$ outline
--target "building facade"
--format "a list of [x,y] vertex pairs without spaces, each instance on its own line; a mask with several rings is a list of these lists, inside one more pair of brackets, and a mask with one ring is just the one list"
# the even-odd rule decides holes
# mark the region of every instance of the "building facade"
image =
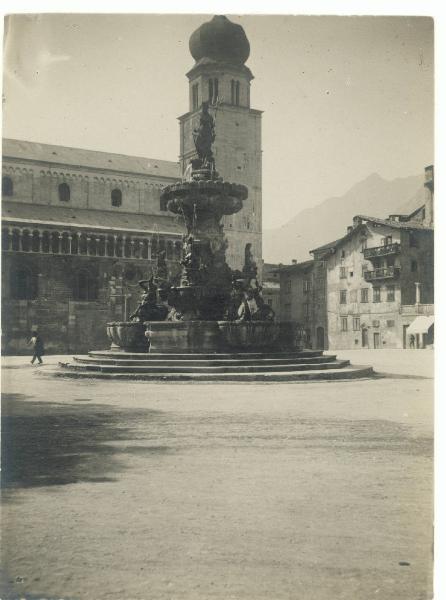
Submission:
[[169,215],[160,203],[160,192],[165,185],[178,180],[179,166],[175,163],[5,139],[3,143],[2,192],[2,348],[5,353],[25,352],[27,338],[32,328],[38,328],[45,340],[47,352],[83,351],[106,346],[105,323],[111,320],[123,320],[136,308],[140,295],[138,280],[149,277],[155,268],[158,251],[165,250],[169,272],[173,276],[177,273],[184,229],[181,222]]
[[387,220],[361,215],[356,216],[343,237],[312,250],[313,260],[279,267],[280,285],[280,320],[297,320],[307,331],[307,347],[326,349],[381,348],[421,348],[433,344],[434,280],[434,168],[430,166],[425,168],[425,203],[409,215],[391,215]]
[[327,311],[328,343],[329,349],[372,348],[400,348],[408,346],[406,331],[415,314],[432,313],[434,300],[434,254],[433,229],[416,221],[397,221],[393,219],[383,220],[359,215],[345,236],[324,251],[327,270]]
[[217,166],[224,179],[248,185],[250,195],[240,214],[226,218],[224,225],[228,243],[228,264],[235,269],[243,266],[246,244],[250,243],[261,274],[261,181],[260,112],[250,108],[249,88],[252,75],[244,64],[249,54],[249,43],[242,28],[223,17],[216,17],[192,34],[190,45],[196,64],[188,74],[190,85],[190,104],[188,113],[180,117],[180,163],[8,139],[3,140],[2,201],[2,350],[6,353],[23,353],[28,351],[27,342],[31,329],[36,328],[41,332],[48,353],[82,352],[106,347],[108,343],[105,332],[106,321],[127,319],[138,304],[141,291],[137,281],[156,273],[158,252],[165,250],[170,277],[179,274],[184,224],[180,217],[170,214],[159,198],[163,187],[180,179],[187,163],[195,154],[192,134],[202,102],[209,99],[215,107],[216,130],[215,153]]

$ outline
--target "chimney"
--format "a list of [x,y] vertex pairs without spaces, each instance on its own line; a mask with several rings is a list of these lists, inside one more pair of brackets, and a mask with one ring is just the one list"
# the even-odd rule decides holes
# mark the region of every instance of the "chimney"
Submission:
[[348,226],[347,229],[347,234],[350,234],[353,230],[353,226]]
[[297,264],[297,260],[296,259],[292,259],[292,264],[295,265]]
[[434,168],[431,164],[430,166],[425,167],[425,179],[424,183],[425,193],[425,213],[424,224],[428,226],[434,226]]

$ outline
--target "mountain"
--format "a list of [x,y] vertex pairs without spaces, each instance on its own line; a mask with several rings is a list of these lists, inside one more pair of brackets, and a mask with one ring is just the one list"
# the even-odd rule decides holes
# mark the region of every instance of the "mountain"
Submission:
[[388,181],[375,173],[355,185],[342,196],[329,198],[317,206],[303,210],[281,227],[263,231],[263,257],[266,262],[279,263],[290,263],[292,259],[303,260],[310,258],[309,251],[319,246],[339,238],[345,234],[347,226],[351,225],[354,216],[360,214],[384,218],[391,214],[408,214],[424,203],[423,174]]

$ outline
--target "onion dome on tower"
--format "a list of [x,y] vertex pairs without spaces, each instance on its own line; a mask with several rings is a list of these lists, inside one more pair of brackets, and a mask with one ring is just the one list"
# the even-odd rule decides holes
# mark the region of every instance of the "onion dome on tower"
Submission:
[[213,61],[239,66],[243,65],[249,57],[250,51],[250,45],[243,28],[241,26],[230,21],[226,16],[219,15],[213,17],[211,21],[203,24],[191,35],[189,43],[190,52],[197,63],[204,59],[209,59]]

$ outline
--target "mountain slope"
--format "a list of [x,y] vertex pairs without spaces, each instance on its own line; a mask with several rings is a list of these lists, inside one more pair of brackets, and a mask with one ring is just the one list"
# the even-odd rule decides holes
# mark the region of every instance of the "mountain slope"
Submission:
[[360,214],[384,218],[393,213],[409,213],[423,203],[423,174],[387,181],[375,173],[355,185],[341,197],[330,198],[315,207],[303,210],[287,223],[279,228],[271,230],[265,230],[263,234],[263,256],[265,261],[289,263],[291,259],[304,260],[310,258],[308,254],[310,250],[336,239],[345,234],[347,226],[351,225],[354,216]]

